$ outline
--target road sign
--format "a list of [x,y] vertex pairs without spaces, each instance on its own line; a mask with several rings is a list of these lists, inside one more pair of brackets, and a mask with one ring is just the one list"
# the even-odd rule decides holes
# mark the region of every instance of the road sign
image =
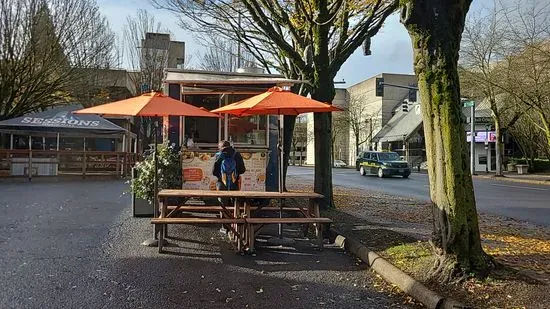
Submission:
[[464,105],[462,106],[467,107],[473,107],[475,105],[474,101],[464,101]]

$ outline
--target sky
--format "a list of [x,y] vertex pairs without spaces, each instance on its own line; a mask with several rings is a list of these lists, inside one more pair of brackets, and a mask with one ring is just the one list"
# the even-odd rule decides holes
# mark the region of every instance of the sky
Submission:
[[[336,82],[346,81],[336,87],[347,87],[381,73],[396,73],[413,74],[411,40],[404,26],[399,23],[399,16],[395,14],[388,18],[379,33],[371,39],[371,48],[372,54],[364,57],[361,47],[345,62],[335,79]],[[198,58],[197,54],[202,51],[203,47],[196,43],[192,35],[178,26],[177,17],[172,13],[167,11],[154,9],[148,0],[97,0],[101,11],[108,20],[113,30],[117,35],[121,34],[127,16],[134,15],[138,9],[146,9],[155,15],[156,19],[171,31],[173,35],[173,40],[186,42],[186,54],[191,54],[194,59]],[[483,4],[487,4],[491,0],[474,0],[471,10],[478,10]]]

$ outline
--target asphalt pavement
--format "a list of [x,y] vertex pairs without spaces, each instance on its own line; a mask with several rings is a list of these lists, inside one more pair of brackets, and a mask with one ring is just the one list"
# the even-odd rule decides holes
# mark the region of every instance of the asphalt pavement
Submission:
[[[180,226],[170,228],[172,246],[166,247],[168,253],[160,255],[155,248],[139,246],[141,242],[153,234],[149,218],[132,218],[127,183],[114,180],[84,181],[80,180],[55,182],[45,179],[37,179],[32,182],[20,181],[16,183],[9,181],[0,181],[0,208],[3,212],[0,218],[0,280],[0,308],[390,308],[408,308],[403,299],[377,290],[373,274],[362,264],[335,246],[327,244],[324,251],[318,252],[311,241],[299,238],[292,247],[269,247],[259,238],[257,256],[236,254],[225,236],[221,235],[216,227]],[[286,233],[292,233],[292,227],[285,227]]]
[[[474,178],[474,187],[476,198],[476,203],[478,211],[516,219],[546,226],[550,226],[550,186],[533,184],[519,183],[490,179]],[[333,171],[333,184],[346,187],[386,193],[392,195],[414,198],[429,201],[429,188],[428,175],[421,173],[412,173],[407,180],[400,177],[380,178],[373,176],[362,176],[353,169],[335,169]],[[310,167],[302,167],[291,166],[287,175],[312,181],[314,176],[314,169]]]

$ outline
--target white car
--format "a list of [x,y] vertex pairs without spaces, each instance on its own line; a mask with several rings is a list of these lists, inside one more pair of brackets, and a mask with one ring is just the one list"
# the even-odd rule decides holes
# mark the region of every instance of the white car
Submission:
[[343,168],[347,167],[347,164],[341,160],[334,160],[333,165],[335,167],[339,168]]

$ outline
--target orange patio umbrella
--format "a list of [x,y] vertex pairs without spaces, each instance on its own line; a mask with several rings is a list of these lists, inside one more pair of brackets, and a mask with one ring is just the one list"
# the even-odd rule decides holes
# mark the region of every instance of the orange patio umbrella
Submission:
[[226,113],[238,116],[261,115],[298,115],[303,113],[318,112],[322,112],[343,111],[340,108],[305,97],[285,90],[279,87],[273,87],[266,92],[252,97],[211,111],[214,113]]
[[[203,117],[214,117],[219,118],[220,116],[198,107],[177,100],[158,92],[149,92],[136,97],[74,111],[77,114],[95,114],[125,116],[157,117],[174,116]],[[155,193],[154,206],[155,217],[158,213],[158,205],[156,197],[158,190],[158,179],[157,172],[158,168],[157,151],[157,136],[158,124],[155,120],[154,149],[154,191]],[[150,241],[146,245],[155,246],[154,241]]]
[[98,114],[107,115],[152,117],[173,116],[206,117],[220,117],[217,115],[209,112],[205,109],[188,104],[172,98],[163,94],[155,92],[146,93],[136,97],[96,106],[79,110],[74,112],[78,114]]
[[[224,113],[239,116],[264,115],[298,115],[303,113],[316,112],[322,112],[343,111],[340,108],[324,103],[284,90],[279,87],[274,87],[265,92],[249,98],[211,111],[213,113]],[[281,130],[283,121],[279,118],[279,124],[278,128],[279,142],[278,146],[279,150],[279,191],[282,192],[282,170],[283,166],[282,157],[283,152],[282,143],[282,135]]]
[[[224,113],[239,116],[264,115],[298,115],[303,113],[316,112],[324,112],[343,111],[340,108],[324,103],[284,90],[279,87],[273,87],[266,92],[252,97],[211,111],[214,113]],[[278,181],[279,193],[283,190],[283,147],[283,135],[281,131],[283,124],[281,117],[278,118],[278,158],[279,162]],[[282,225],[279,223],[279,239],[282,239]],[[280,215],[282,218],[282,202],[280,202]]]

